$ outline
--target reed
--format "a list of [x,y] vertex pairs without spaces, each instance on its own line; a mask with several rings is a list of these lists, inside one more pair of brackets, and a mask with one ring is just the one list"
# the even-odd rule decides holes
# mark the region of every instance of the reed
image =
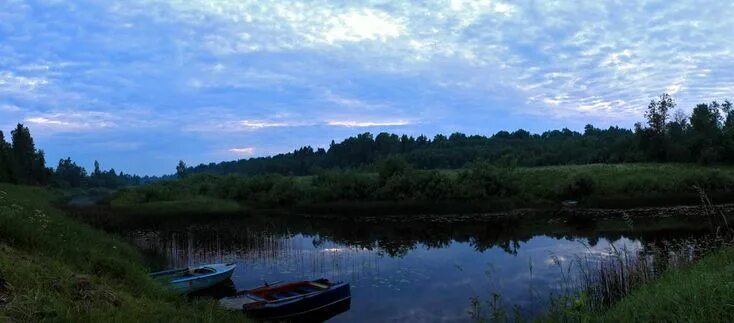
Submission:
[[[726,217],[712,202],[703,189],[693,186],[700,196],[703,219],[708,222],[711,231],[708,235],[695,239],[686,239],[658,244],[651,243],[636,250],[631,250],[625,246],[620,248],[612,244],[606,254],[595,254],[587,247],[588,252],[582,255],[577,255],[572,262],[565,266],[559,261],[554,262],[563,273],[559,296],[552,297],[548,313],[542,320],[557,321],[583,321],[594,320],[595,315],[607,311],[639,289],[652,283],[671,272],[678,272],[686,270],[702,259],[732,246],[734,239],[734,231],[730,226]],[[625,218],[629,225],[633,226],[632,218]]]

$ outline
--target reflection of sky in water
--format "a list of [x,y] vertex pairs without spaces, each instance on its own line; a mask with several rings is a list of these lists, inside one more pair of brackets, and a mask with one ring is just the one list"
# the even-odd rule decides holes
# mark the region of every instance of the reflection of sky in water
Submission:
[[[317,237],[298,234],[287,237],[277,237],[259,232],[249,232],[234,242],[225,243],[214,233],[183,233],[162,234],[150,233],[138,235],[136,240],[139,245],[163,253],[173,268],[190,264],[234,261],[239,265],[232,279],[239,290],[275,281],[324,278],[351,282],[353,298],[351,310],[331,320],[339,322],[373,321],[467,321],[471,296],[478,296],[483,300],[489,300],[491,293],[499,293],[505,305],[511,306],[518,305],[525,314],[541,312],[545,300],[552,290],[560,287],[562,282],[561,269],[553,259],[558,259],[565,268],[575,256],[606,254],[610,248],[609,241],[601,238],[593,248],[586,245],[586,239],[569,240],[538,236],[520,244],[516,254],[511,254],[496,246],[480,253],[470,243],[454,242],[443,248],[428,248],[420,244],[401,257],[390,257],[376,247],[371,250],[336,243]],[[625,238],[613,242],[617,248],[637,249],[641,243]]]

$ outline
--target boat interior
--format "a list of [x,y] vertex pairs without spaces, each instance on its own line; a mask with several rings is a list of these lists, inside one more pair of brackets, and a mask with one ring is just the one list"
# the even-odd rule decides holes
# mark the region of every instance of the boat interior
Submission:
[[202,267],[200,268],[192,269],[184,271],[181,276],[182,277],[189,277],[198,276],[213,273],[217,271],[213,269],[208,267]]
[[208,274],[216,272],[216,270],[212,268],[206,267],[200,267],[198,268],[185,268],[165,271],[151,274],[151,277],[158,279],[174,279],[192,277]]
[[328,283],[316,282],[298,282],[281,285],[261,287],[250,291],[251,294],[268,301],[283,299],[307,294],[328,289],[329,287]]

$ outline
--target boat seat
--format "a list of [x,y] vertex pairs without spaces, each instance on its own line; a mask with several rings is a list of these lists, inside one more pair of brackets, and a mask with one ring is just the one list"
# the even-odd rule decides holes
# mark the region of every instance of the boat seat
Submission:
[[298,296],[299,294],[293,292],[287,291],[288,292],[283,292],[275,294],[274,297],[279,299],[284,298],[292,297],[294,296]]
[[311,293],[316,291],[318,290],[307,286],[302,286],[298,288],[297,287],[296,291],[302,294],[306,294]]
[[312,281],[311,285],[321,289],[325,289],[329,288],[329,286],[324,284],[318,283],[313,283]]

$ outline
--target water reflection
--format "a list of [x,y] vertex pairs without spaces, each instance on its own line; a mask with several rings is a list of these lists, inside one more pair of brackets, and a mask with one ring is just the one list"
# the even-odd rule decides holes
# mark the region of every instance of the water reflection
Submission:
[[633,251],[652,245],[662,245],[673,240],[697,235],[705,229],[691,231],[700,221],[681,219],[666,219],[637,224],[632,232],[624,221],[605,220],[579,223],[556,222],[545,220],[528,223],[516,220],[499,223],[464,224],[416,224],[382,225],[347,222],[327,222],[288,218],[249,218],[241,221],[228,220],[213,224],[137,230],[127,233],[136,244],[165,258],[169,267],[216,262],[238,262],[238,267],[232,278],[236,290],[261,285],[263,281],[298,280],[321,278],[351,282],[353,299],[350,310],[331,318],[336,322],[375,321],[467,321],[471,296],[488,299],[491,293],[499,293],[507,305],[518,306],[527,317],[543,310],[547,296],[563,283],[560,265],[580,255],[599,255],[608,252],[611,245]]

